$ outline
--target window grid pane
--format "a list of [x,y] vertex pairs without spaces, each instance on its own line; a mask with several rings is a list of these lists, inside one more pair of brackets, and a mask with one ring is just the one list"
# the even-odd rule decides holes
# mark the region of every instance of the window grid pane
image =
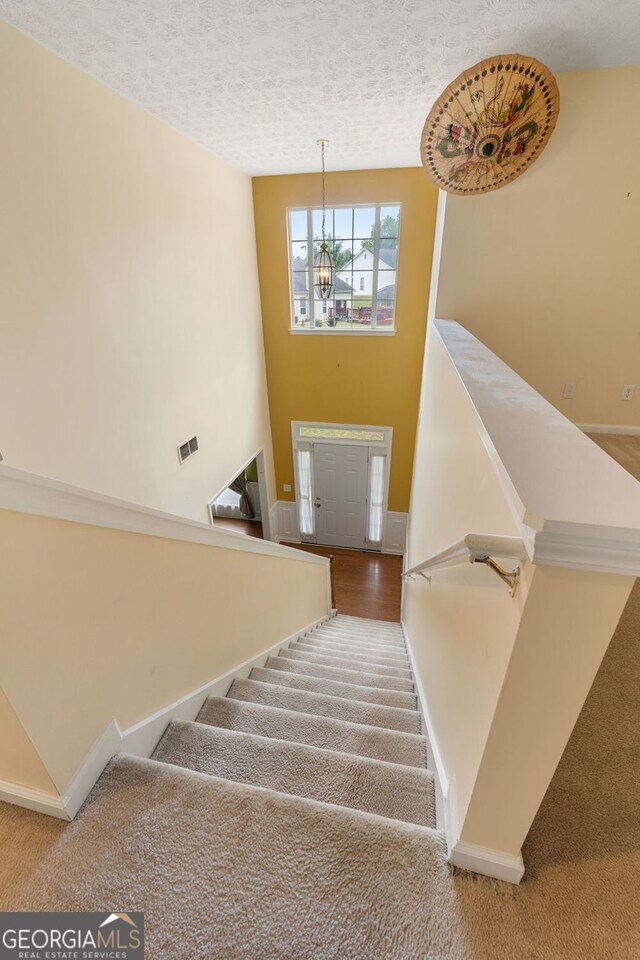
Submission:
[[[322,209],[318,208],[289,211],[290,235],[289,255],[293,295],[293,311],[292,326],[303,329],[350,330],[366,332],[379,326],[389,330],[394,328],[395,314],[395,282],[397,265],[400,206],[396,205],[330,208],[326,210],[325,237],[333,256],[335,271],[335,285],[333,297],[326,301],[319,300],[312,294],[313,276],[313,262],[322,241]],[[302,236],[301,221],[304,216],[307,226],[307,236]],[[308,297],[305,310],[301,308],[300,298]]]

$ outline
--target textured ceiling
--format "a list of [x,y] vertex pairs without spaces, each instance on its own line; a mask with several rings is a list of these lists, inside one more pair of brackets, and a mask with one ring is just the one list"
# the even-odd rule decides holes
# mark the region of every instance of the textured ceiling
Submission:
[[72,63],[242,169],[254,175],[317,170],[320,158],[315,139],[328,137],[327,166],[329,170],[418,165],[420,136],[424,119],[437,95],[462,69],[493,53],[524,52],[544,61],[553,71],[632,65],[640,60],[640,20],[638,0],[311,0],[103,0],[0,0],[0,17]]

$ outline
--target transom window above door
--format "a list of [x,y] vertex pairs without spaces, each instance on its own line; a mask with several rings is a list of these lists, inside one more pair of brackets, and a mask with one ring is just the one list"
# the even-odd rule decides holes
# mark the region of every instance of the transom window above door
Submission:
[[307,333],[377,335],[393,334],[395,330],[396,284],[400,222],[400,203],[380,205],[333,207],[326,210],[325,237],[333,260],[335,284],[332,298],[328,301],[319,299],[315,293],[313,283],[313,263],[322,242],[322,208],[289,209],[288,214],[289,259],[291,299],[291,333]]

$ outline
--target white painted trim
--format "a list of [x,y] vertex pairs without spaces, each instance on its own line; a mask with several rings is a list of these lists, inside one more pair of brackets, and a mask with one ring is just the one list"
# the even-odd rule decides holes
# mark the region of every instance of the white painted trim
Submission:
[[61,797],[39,790],[26,787],[6,781],[0,781],[0,801],[9,803],[37,812],[65,820],[69,819],[65,811],[63,801]]
[[99,494],[64,483],[16,469],[0,463],[0,508],[19,512],[170,539],[312,563],[328,563],[326,558],[288,548],[267,540],[261,540],[186,518],[173,515]]
[[437,774],[440,787],[445,798],[449,792],[449,780],[436,736],[425,693],[419,674],[416,669],[413,644],[403,620],[401,625],[404,636],[420,710],[424,722],[434,759]]
[[550,523],[549,530],[536,533],[533,542],[532,563],[540,565],[559,566],[596,572],[601,572],[640,577],[640,547],[637,542],[624,536],[631,531],[619,530],[620,539],[606,539],[599,537],[578,536],[555,531]]
[[640,436],[640,426],[630,426],[603,424],[588,424],[576,423],[575,426],[585,433],[590,434],[610,434],[636,436]]
[[297,329],[290,328],[289,333],[293,335],[312,336],[330,336],[334,337],[339,336],[372,337],[391,337],[396,335],[396,329],[373,329],[369,328],[360,331],[356,330],[336,329],[332,328],[328,329]]
[[[297,505],[297,501],[277,501],[277,523],[276,527],[277,531],[278,541],[284,540],[289,542],[296,543],[301,542],[299,527]],[[301,554],[305,551],[299,551]]]
[[406,546],[406,541],[408,521],[408,513],[387,511],[385,516],[382,546],[382,553],[398,555],[404,555]]
[[0,781],[0,800],[65,820],[73,819],[109,762],[117,753],[123,752],[140,757],[150,757],[169,723],[174,719],[194,720],[208,696],[225,696],[234,680],[247,677],[253,667],[263,666],[266,660],[335,615],[330,610],[328,615],[309,624],[224,674],[212,680],[152,714],[123,731],[115,718],[111,720],[85,757],[62,796],[58,796],[5,781]]
[[279,518],[278,501],[275,501],[269,509],[270,529],[270,540],[277,542],[279,541]]
[[108,763],[116,753],[120,752],[122,740],[122,731],[116,720],[112,719],[103,732],[88,752],[63,794],[63,802],[66,819],[72,820],[75,816]]
[[483,847],[460,840],[460,828],[458,812],[455,775],[448,776],[429,710],[425,691],[416,668],[412,642],[404,621],[401,623],[410,662],[421,715],[424,722],[436,769],[436,789],[441,791],[443,804],[436,802],[436,810],[443,808],[443,823],[437,822],[436,827],[444,832],[447,844],[449,862],[457,867],[516,884],[520,882],[524,873],[524,865],[521,854],[516,855]]
[[519,884],[524,873],[524,864],[521,854],[514,855],[459,840],[449,851],[449,862],[456,867],[515,884]]

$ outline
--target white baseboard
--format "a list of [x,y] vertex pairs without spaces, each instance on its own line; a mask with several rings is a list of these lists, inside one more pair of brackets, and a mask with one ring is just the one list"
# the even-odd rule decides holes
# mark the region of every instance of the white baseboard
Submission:
[[[410,638],[404,620],[401,625],[405,640],[414,680],[421,715],[423,719],[432,752],[440,789],[446,802],[450,791],[449,779],[446,771],[430,714],[426,697],[419,673],[416,669],[415,660],[411,638]],[[438,829],[445,829],[445,824],[438,824]]]
[[404,555],[406,543],[408,514],[404,513],[387,511],[385,521],[382,548],[382,552],[386,554],[393,554]]
[[433,757],[437,777],[436,790],[441,790],[441,799],[436,797],[437,819],[436,827],[444,832],[447,843],[449,862],[457,867],[515,884],[519,883],[524,873],[524,865],[521,854],[515,855],[466,842],[460,840],[460,833],[455,776],[447,774],[429,710],[425,691],[416,668],[411,639],[403,621],[402,626],[412,670],[421,714],[423,718]]
[[171,720],[194,720],[208,696],[225,696],[234,680],[247,677],[253,667],[263,666],[266,660],[329,618],[325,616],[305,626],[295,633],[273,645],[224,674],[201,686],[123,731],[115,719],[111,720],[87,754],[61,796],[0,780],[0,800],[68,821],[73,819],[108,763],[116,754],[121,752],[140,757],[150,757]]
[[602,434],[611,434],[635,436],[640,436],[640,426],[630,426],[603,424],[587,424],[577,423],[576,426],[585,433]]
[[458,840],[449,851],[449,862],[456,867],[505,881],[514,884],[520,883],[524,873],[524,864],[521,854],[514,855]]
[[65,820],[70,819],[65,812],[63,800],[60,796],[6,781],[0,781],[0,801],[10,803],[36,812],[41,813]]

